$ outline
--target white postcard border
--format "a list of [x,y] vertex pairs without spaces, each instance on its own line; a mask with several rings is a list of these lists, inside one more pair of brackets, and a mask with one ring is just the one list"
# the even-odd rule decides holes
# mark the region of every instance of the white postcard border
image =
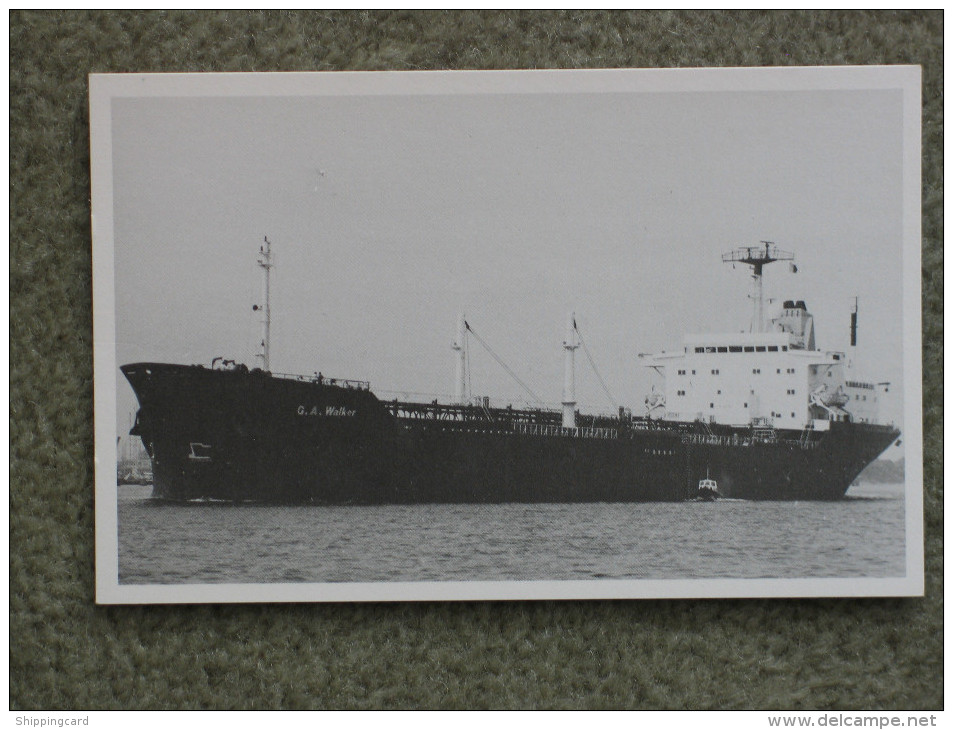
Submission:
[[[95,457],[96,602],[106,604],[253,602],[425,601],[470,600],[913,596],[924,595],[924,564],[922,439],[921,291],[920,274],[921,244],[920,174],[921,168],[921,70],[918,66],[721,69],[357,72],[196,74],[91,74],[90,98],[93,264]],[[116,485],[116,371],[111,100],[118,97],[249,96],[618,92],[787,91],[826,89],[902,89],[904,137],[903,310],[904,336],[904,438],[909,448],[906,464],[906,576],[897,578],[713,579],[551,581],[386,582],[368,583],[119,585],[118,579],[118,501]]]

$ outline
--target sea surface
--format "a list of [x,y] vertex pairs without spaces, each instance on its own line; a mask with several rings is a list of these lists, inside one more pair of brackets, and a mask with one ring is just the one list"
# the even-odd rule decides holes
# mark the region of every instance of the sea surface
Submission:
[[903,484],[853,486],[844,500],[833,502],[754,502],[726,500],[711,502],[612,504],[348,506],[286,506],[214,503],[169,504],[150,499],[151,486],[119,486],[119,582],[127,584],[348,582],[480,580],[553,580],[711,578],[895,577],[905,575],[905,549]]

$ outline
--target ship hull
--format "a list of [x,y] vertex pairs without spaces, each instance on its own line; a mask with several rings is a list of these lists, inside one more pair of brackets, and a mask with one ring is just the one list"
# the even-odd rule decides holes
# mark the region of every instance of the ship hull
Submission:
[[831,423],[828,431],[765,441],[752,438],[749,429],[631,420],[592,422],[599,428],[561,429],[546,413],[514,415],[511,410],[456,409],[420,404],[413,407],[378,400],[369,389],[322,382],[280,378],[243,368],[222,371],[193,366],[139,363],[122,367],[139,400],[140,410],[133,433],[141,437],[153,463],[154,497],[173,501],[212,500],[326,504],[535,503],[679,501],[694,498],[699,479],[710,473],[724,497],[755,500],[840,499],[856,476],[900,435],[894,428],[865,424]]

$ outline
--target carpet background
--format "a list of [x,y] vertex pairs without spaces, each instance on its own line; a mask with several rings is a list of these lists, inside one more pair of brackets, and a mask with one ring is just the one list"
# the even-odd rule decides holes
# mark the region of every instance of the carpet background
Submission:
[[[10,17],[10,448],[10,709],[327,708],[938,709],[942,707],[942,12],[345,12],[11,12]],[[870,64],[907,63],[923,65],[923,291],[927,584],[923,600],[756,600],[102,607],[94,606],[92,371],[87,73],[105,72],[397,69],[468,69]]]

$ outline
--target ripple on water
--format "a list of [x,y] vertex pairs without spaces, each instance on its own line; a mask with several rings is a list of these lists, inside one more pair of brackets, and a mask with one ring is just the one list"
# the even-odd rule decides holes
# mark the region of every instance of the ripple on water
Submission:
[[338,507],[166,503],[149,499],[149,487],[122,487],[119,493],[119,550],[120,584],[420,581],[425,580],[552,580],[644,578],[707,578],[898,577],[904,574],[905,559],[903,487],[875,488],[854,488],[839,502],[756,502],[734,501],[687,503],[609,504],[356,506]]

